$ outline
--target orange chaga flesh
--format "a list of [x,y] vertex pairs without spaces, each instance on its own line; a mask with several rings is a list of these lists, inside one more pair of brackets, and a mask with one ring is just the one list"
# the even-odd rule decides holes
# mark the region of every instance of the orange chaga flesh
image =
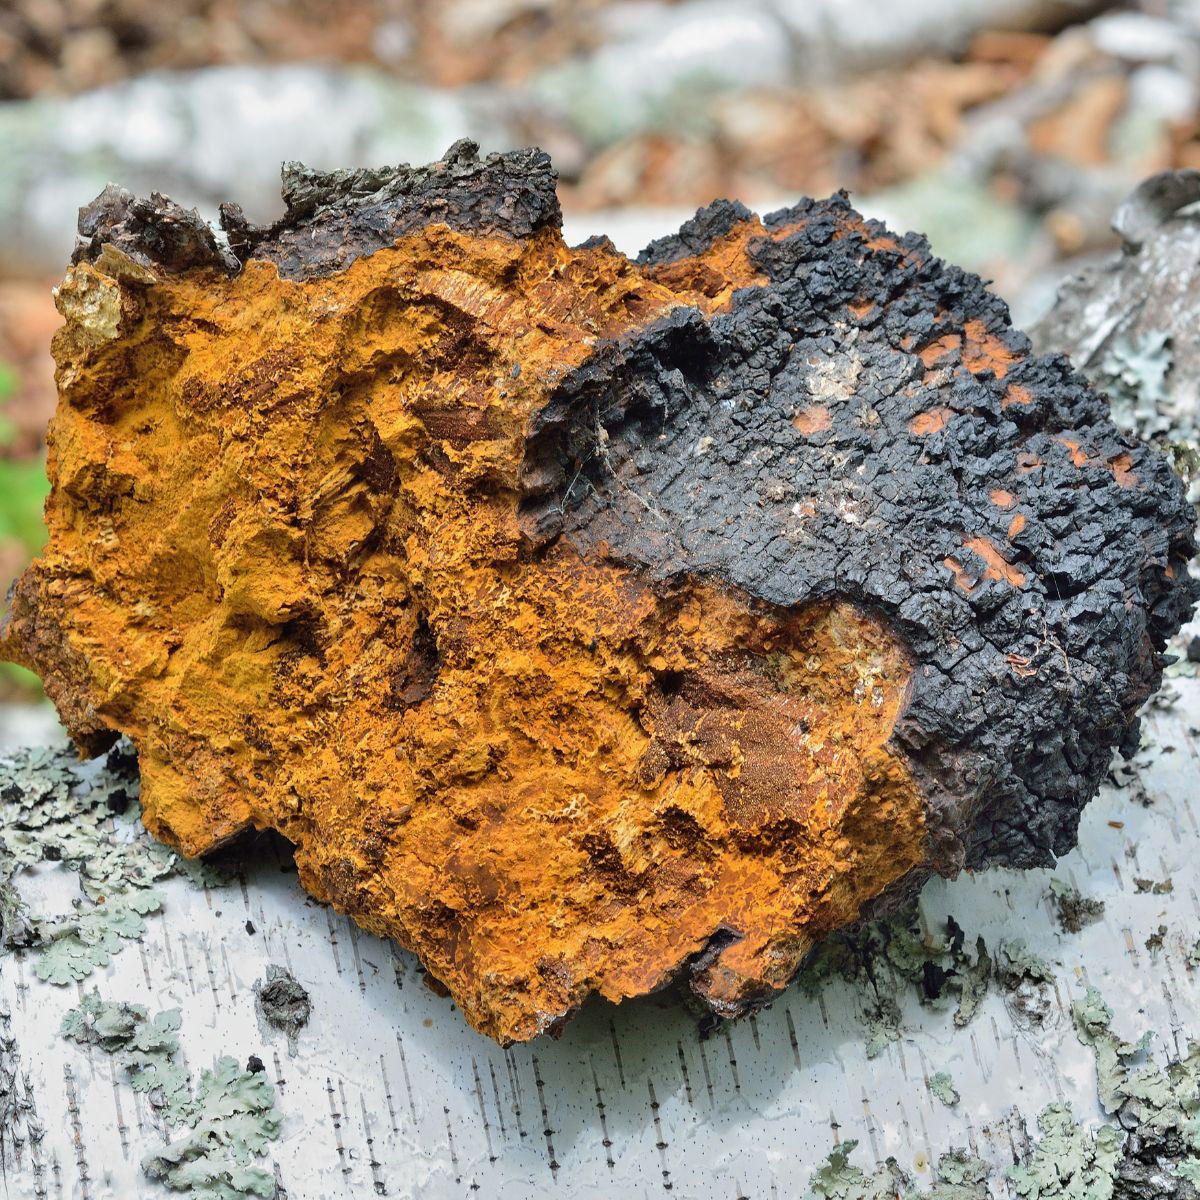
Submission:
[[555,230],[522,242],[428,227],[325,278],[295,283],[255,260],[233,279],[203,271],[148,279],[116,253],[72,268],[57,293],[66,324],[54,341],[62,400],[50,432],[50,547],[20,586],[4,649],[47,673],[47,686],[80,741],[118,729],[138,748],[147,828],[188,855],[201,855],[250,826],[275,828],[295,844],[301,881],[311,893],[415,951],[477,1028],[506,1043],[554,1028],[593,991],[615,1000],[659,989],[712,944],[693,985],[720,1012],[784,986],[815,942],[924,860],[924,810],[909,768],[887,745],[912,666],[886,626],[844,603],[775,610],[729,588],[692,580],[661,594],[614,565],[583,561],[567,547],[530,555],[517,528],[517,486],[528,417],[591,345],[684,305],[711,312],[758,276],[743,252],[757,219],[698,259],[645,271],[608,247],[569,251]]

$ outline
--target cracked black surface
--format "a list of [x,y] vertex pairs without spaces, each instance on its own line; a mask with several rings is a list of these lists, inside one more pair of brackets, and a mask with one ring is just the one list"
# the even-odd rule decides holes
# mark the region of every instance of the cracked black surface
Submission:
[[[1137,709],[1161,682],[1161,648],[1189,614],[1198,593],[1185,568],[1195,549],[1193,512],[1165,458],[1112,426],[1107,403],[1059,356],[1031,356],[1025,335],[1011,329],[1006,306],[976,277],[933,258],[923,237],[886,240],[882,226],[861,221],[841,196],[801,204],[767,218],[768,228],[800,223],[798,233],[752,244],[751,255],[771,282],[736,293],[730,311],[708,320],[683,309],[639,334],[606,345],[563,382],[530,431],[524,479],[523,524],[535,544],[561,537],[667,584],[686,575],[722,579],[773,605],[794,606],[838,596],[885,616],[917,660],[911,699],[894,735],[931,796],[935,866],[1047,865],[1074,845],[1081,809],[1098,789],[1114,748],[1137,745]],[[928,368],[916,351],[971,321],[1003,348],[995,370],[965,370],[958,349]],[[728,229],[729,205],[700,214],[679,240],[656,243],[648,258],[667,262]],[[963,544],[984,537],[1025,582],[985,578],[989,563]],[[945,426],[920,435],[909,428],[914,417],[947,409]],[[829,427],[801,432],[794,419],[819,406]],[[1002,404],[1013,383],[1026,390],[1028,404]],[[1091,456],[1079,467],[1061,433]],[[990,499],[997,488],[1016,500],[1004,509]],[[1009,539],[1010,522],[1019,513],[1025,526]]]

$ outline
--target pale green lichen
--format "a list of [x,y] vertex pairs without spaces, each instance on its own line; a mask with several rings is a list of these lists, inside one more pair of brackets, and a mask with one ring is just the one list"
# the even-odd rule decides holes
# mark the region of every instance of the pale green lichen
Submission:
[[974,1018],[994,982],[1014,1013],[1027,1022],[1040,1023],[1050,1011],[1052,974],[1046,962],[1027,952],[1021,942],[1002,942],[993,956],[982,937],[975,938],[973,950],[968,950],[965,932],[949,917],[944,933],[922,933],[915,905],[885,920],[831,938],[820,946],[799,977],[800,985],[814,995],[836,977],[873,994],[873,1001],[866,1009],[866,1041],[869,1058],[902,1035],[897,997],[904,988],[914,989],[922,1005],[944,1009],[954,1005],[954,1025],[964,1028]]
[[943,1104],[950,1108],[960,1101],[960,1096],[954,1085],[952,1078],[947,1072],[937,1072],[929,1077],[928,1084],[931,1094]]
[[[1069,1104],[1049,1105],[1038,1117],[1039,1138],[1019,1162],[1007,1170],[1012,1194],[1024,1200],[1113,1200],[1115,1180],[1122,1156],[1122,1133],[1113,1126],[1103,1126],[1093,1135],[1076,1122]],[[988,1184],[1000,1176],[981,1160],[963,1150],[955,1150],[939,1158],[934,1180],[928,1190],[922,1188],[891,1159],[870,1174],[849,1162],[857,1143],[849,1140],[832,1150],[825,1164],[813,1174],[805,1200],[990,1200],[992,1195],[1010,1194],[1009,1189],[992,1191]]]
[[212,1069],[203,1071],[194,1093],[189,1090],[187,1070],[178,1062],[180,1011],[168,1010],[150,1018],[145,1008],[136,1004],[104,1002],[94,989],[62,1022],[62,1035],[113,1054],[125,1069],[133,1089],[147,1094],[168,1125],[189,1127],[169,1143],[144,1155],[142,1165],[146,1175],[200,1200],[242,1200],[246,1197],[272,1197],[275,1193],[274,1175],[253,1161],[266,1154],[270,1142],[279,1136],[281,1119],[275,1103],[275,1091],[262,1073],[241,1070],[231,1057],[219,1058]]
[[867,1059],[875,1058],[885,1050],[887,1046],[899,1040],[901,1033],[900,1029],[901,1015],[900,1010],[894,999],[886,996],[880,998],[865,1011],[867,1034],[865,1045]]
[[10,874],[46,861],[58,862],[79,875],[81,891],[91,899],[132,887],[145,887],[174,870],[176,855],[134,828],[139,787],[134,757],[119,750],[110,754],[104,763],[80,764],[67,748],[22,750],[0,762],[0,842],[9,857]]
[[36,933],[26,905],[18,890],[11,882],[7,880],[0,882],[0,949],[5,950],[23,949],[36,944]]
[[[955,1020],[960,1026],[969,1023],[987,990],[987,981],[991,973],[991,962],[982,939],[977,939],[974,956],[966,951],[962,931],[951,919],[944,933],[922,933],[914,904],[889,918],[860,928],[852,932],[835,934],[820,946],[799,977],[800,985],[814,995],[837,977],[859,988],[871,988],[879,1001],[890,995],[894,999],[900,985],[914,986],[922,1004],[944,1009],[957,1000]],[[881,1011],[878,1003],[867,1013],[874,1026],[881,1031],[880,1020],[886,1024],[891,1011]]]
[[124,893],[117,893],[100,903],[85,907],[81,901],[73,914],[34,923],[38,947],[34,968],[36,975],[47,982],[62,985],[87,978],[95,968],[108,965],[113,955],[120,951],[122,941],[140,938],[146,930],[145,915],[159,912],[163,904],[156,891],[134,890]]
[[812,1175],[805,1200],[893,1200],[902,1193],[909,1181],[907,1177],[892,1160],[870,1175],[848,1161],[858,1144],[856,1140],[848,1140],[830,1150],[827,1162]]
[[146,1175],[201,1200],[240,1200],[245,1197],[274,1197],[276,1189],[273,1173],[252,1162],[267,1153],[269,1142],[279,1137],[280,1117],[275,1105],[275,1091],[263,1074],[242,1071],[231,1057],[221,1057],[212,1070],[204,1070],[184,1120],[192,1128],[162,1148],[146,1155],[141,1162]]
[[[218,872],[201,864],[186,863],[173,851],[150,838],[138,821],[139,784],[135,759],[127,749],[118,746],[104,761],[81,764],[67,748],[22,750],[0,761],[0,932],[4,949],[31,949],[37,976],[51,983],[66,984],[87,978],[95,968],[107,965],[126,941],[142,936],[146,929],[145,916],[161,911],[162,901],[151,885],[174,873],[184,873],[207,887],[224,881]],[[16,885],[22,871],[49,862],[77,874],[81,894],[67,914],[30,914]]]
[[1026,1160],[1008,1169],[1015,1193],[1024,1200],[1108,1200],[1113,1194],[1113,1181],[1121,1155],[1121,1132],[1112,1126],[1102,1126],[1093,1137],[1076,1122],[1069,1104],[1055,1104],[1047,1107],[1037,1118],[1041,1139]]
[[1097,368],[1090,373],[1094,383],[1108,394],[1114,423],[1171,454],[1176,472],[1188,487],[1192,502],[1200,501],[1200,422],[1191,414],[1195,409],[1172,401],[1167,384],[1174,361],[1169,335],[1161,331],[1148,331],[1136,337],[1120,337],[1111,344]]
[[1053,1008],[1053,972],[1047,963],[1039,956],[1028,951],[1021,940],[1001,942],[994,965],[995,976],[1010,1012],[1020,1022],[1026,1025],[1040,1026],[1045,1023]]
[[1162,332],[1147,332],[1136,338],[1119,338],[1109,347],[1095,375],[1095,381],[1109,396],[1114,421],[1122,427],[1135,430],[1146,439],[1155,433],[1169,432],[1170,426],[1163,413],[1168,401],[1166,382],[1173,364],[1169,335]]
[[[850,1163],[854,1142],[837,1147],[812,1179],[807,1200],[985,1200],[992,1195],[1014,1195],[1022,1200],[1195,1200],[1200,1192],[1200,1042],[1190,1042],[1185,1056],[1161,1064],[1151,1056],[1152,1036],[1148,1032],[1130,1043],[1112,1031],[1113,1012],[1096,989],[1090,987],[1071,1007],[1078,1039],[1094,1052],[1100,1105],[1110,1121],[1094,1129],[1077,1119],[1069,1104],[1053,1104],[1043,1109],[1037,1120],[1038,1134],[1007,1173],[1009,1187],[1003,1190],[988,1166],[961,1149],[941,1158],[932,1188],[925,1192],[890,1159],[872,1174]],[[1051,979],[1048,965],[1016,942],[1002,944],[995,957],[991,976],[1006,994],[1006,1002],[1038,1020],[1044,1019],[1043,1000]],[[929,1078],[930,1091],[945,1104],[959,1100],[948,1075],[938,1073]],[[1032,1010],[1026,993],[1043,996]]]
[[965,1151],[955,1150],[943,1156],[938,1162],[934,1180],[929,1190],[923,1190],[892,1158],[869,1174],[848,1161],[859,1143],[849,1140],[834,1148],[825,1163],[813,1174],[805,1200],[989,1200],[988,1181],[990,1172],[987,1164]]
[[[0,1163],[7,1162],[10,1150],[18,1152],[27,1145],[36,1146],[44,1137],[44,1127],[38,1116],[28,1076],[20,1071],[20,1059],[16,1041],[10,1033],[10,1012],[0,1007]],[[46,1194],[42,1186],[42,1166],[39,1158],[34,1157],[34,1181],[38,1196]]]
[[127,1072],[132,1089],[148,1094],[152,1104],[161,1109],[167,1123],[178,1123],[186,1118],[190,1102],[187,1091],[188,1073],[176,1060],[179,1050],[180,1013],[178,1009],[167,1010],[149,1018],[145,1007],[124,1003],[108,1003],[101,1000],[97,990],[85,995],[80,1008],[69,1011],[62,1021],[61,1034],[78,1042],[95,1045],[115,1056]]
[[1134,878],[1135,893],[1142,894],[1165,895],[1173,893],[1174,888],[1173,880],[1169,879],[1158,881],[1145,878]]
[[972,1020],[986,995],[992,968],[992,963],[983,938],[979,937],[976,942],[976,952],[973,959],[959,950],[953,970],[959,983],[959,1003],[954,1016],[955,1026],[964,1027]]
[[940,1158],[937,1167],[937,1178],[929,1193],[929,1200],[989,1200],[988,1180],[991,1173],[989,1165],[965,1150],[953,1150]]
[[1093,1049],[1096,1056],[1100,1099],[1106,1113],[1118,1116],[1122,1128],[1129,1131],[1139,1161],[1163,1171],[1183,1165],[1184,1171],[1191,1171],[1190,1161],[1200,1152],[1200,1043],[1190,1040],[1184,1057],[1160,1065],[1148,1056],[1152,1040],[1148,1031],[1136,1042],[1126,1042],[1111,1031],[1112,1012],[1095,988],[1089,988],[1084,998],[1072,1006],[1078,1038]]
[[1187,1182],[1195,1189],[1200,1191],[1200,1157],[1189,1155],[1186,1159],[1174,1165],[1173,1172],[1176,1177]]

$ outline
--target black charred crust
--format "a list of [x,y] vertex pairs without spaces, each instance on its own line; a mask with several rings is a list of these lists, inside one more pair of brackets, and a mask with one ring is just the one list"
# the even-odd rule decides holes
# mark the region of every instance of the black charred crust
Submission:
[[[799,227],[788,236],[752,242],[751,257],[771,282],[737,292],[729,310],[705,321],[695,310],[679,310],[638,334],[605,344],[563,381],[530,427],[523,478],[522,524],[534,546],[561,536],[664,584],[686,575],[715,577],[776,606],[840,598],[885,617],[916,661],[910,702],[893,738],[917,772],[931,808],[931,852],[940,871],[987,864],[1046,865],[1074,844],[1081,809],[1098,788],[1114,749],[1136,736],[1135,712],[1161,682],[1160,650],[1192,610],[1198,594],[1185,566],[1195,552],[1194,513],[1164,455],[1116,430],[1104,400],[1059,356],[1032,356],[1025,336],[1011,328],[1006,306],[977,277],[937,260],[916,234],[895,240],[836,196],[771,215],[767,228]],[[927,365],[918,351],[969,325],[995,355],[997,370],[964,369],[962,346]],[[1025,583],[985,578],[989,563],[964,543],[983,537]],[[793,421],[813,406],[824,408],[829,426],[804,433]],[[914,417],[945,409],[943,427],[915,433]],[[1077,466],[1068,441],[1084,446],[1089,457]],[[677,253],[667,238],[649,257]],[[1001,488],[1015,499],[1003,507],[992,499]],[[704,232],[680,241],[693,253]]]
[[194,209],[188,210],[156,191],[146,200],[110,182],[95,200],[79,210],[78,237],[72,257],[72,263],[97,260],[105,244],[110,244],[140,265],[176,273],[192,269],[211,268],[231,275],[239,269],[238,261],[219,244],[213,230]]
[[694,216],[682,225],[678,232],[653,241],[642,251],[637,260],[640,264],[652,266],[665,264],[705,252],[715,241],[729,233],[740,222],[753,219],[753,214],[740,202],[719,199],[698,210]]
[[186,210],[156,192],[146,201],[110,184],[92,204],[80,210],[79,237],[74,261],[97,258],[104,244],[112,243],[140,264],[176,272],[196,267],[212,267],[233,275],[251,258],[273,262],[283,278],[314,279],[341,271],[358,258],[393,244],[398,237],[437,222],[463,232],[521,238],[562,223],[554,172],[549,156],[536,148],[480,156],[476,143],[462,138],[437,163],[416,167],[407,165],[323,172],[295,163],[286,163],[281,176],[285,215],[273,224],[258,227],[249,223],[236,203],[220,205],[221,226],[228,240],[228,249],[219,243],[212,229],[194,210]]
[[399,236],[438,222],[465,232],[521,238],[561,223],[555,174],[548,155],[536,148],[481,156],[475,143],[465,139],[456,142],[439,162],[420,167],[404,166],[320,172],[292,162],[284,166],[282,193],[287,212],[271,226],[256,227],[247,223],[236,205],[221,205],[221,223],[239,260],[264,259],[275,263],[281,276],[296,279],[320,277],[343,269],[356,259],[392,244]]

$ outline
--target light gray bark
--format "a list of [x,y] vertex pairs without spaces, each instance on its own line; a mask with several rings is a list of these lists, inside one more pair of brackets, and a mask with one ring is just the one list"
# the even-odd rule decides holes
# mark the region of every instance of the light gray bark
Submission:
[[1200,171],[1183,171],[1158,174],[1144,181],[1116,211],[1112,224],[1122,239],[1122,249],[1107,261],[1082,271],[1064,284],[1051,311],[1029,332],[1038,351],[1068,353],[1076,367],[1110,395],[1115,423],[1156,442],[1175,447],[1177,466],[1192,477],[1191,499],[1200,500],[1200,288]]

